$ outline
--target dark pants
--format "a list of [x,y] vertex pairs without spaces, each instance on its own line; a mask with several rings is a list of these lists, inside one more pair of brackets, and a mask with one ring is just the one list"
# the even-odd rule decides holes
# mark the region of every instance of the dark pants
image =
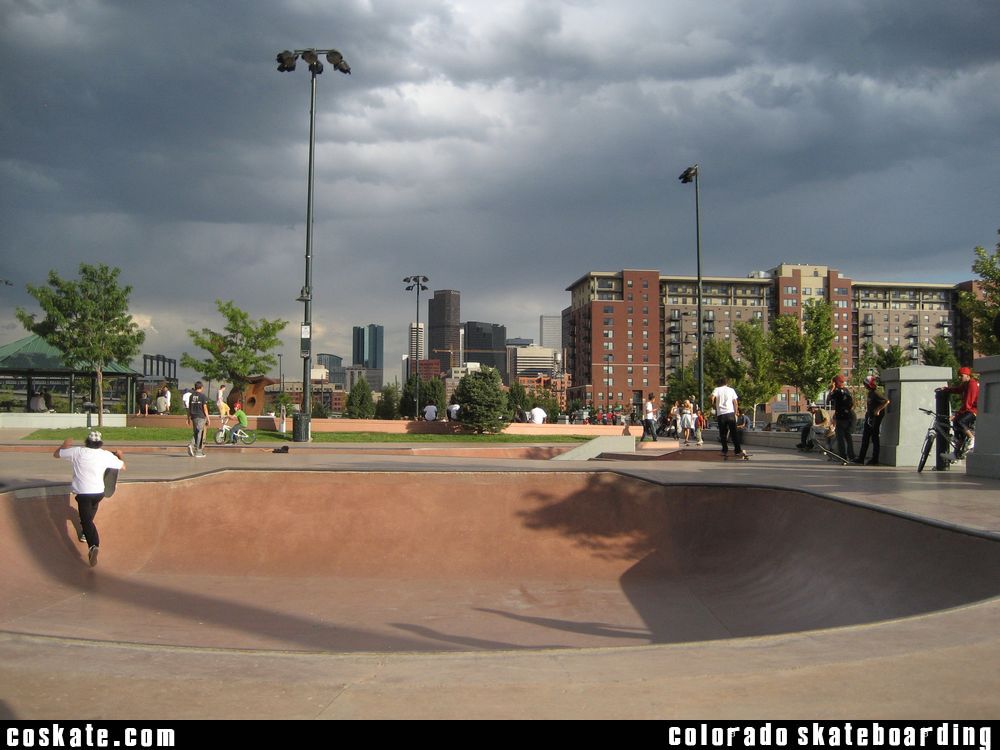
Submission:
[[103,493],[97,494],[80,494],[76,495],[76,499],[78,506],[80,519],[82,528],[88,547],[99,546],[100,542],[98,531],[94,523],[94,518],[98,510],[99,503],[104,497]]
[[644,440],[647,435],[654,441],[658,441],[655,428],[656,424],[655,420],[649,419],[642,420],[643,428],[643,432],[642,439]]
[[855,425],[855,417],[852,413],[851,415],[842,417],[836,417],[835,438],[836,451],[838,455],[851,461],[855,460],[855,455],[852,436],[853,429]]
[[870,440],[872,447],[872,461],[877,463],[879,459],[880,447],[880,427],[884,417],[884,411],[875,416],[866,415],[863,429],[861,445],[857,461],[863,462],[867,453],[868,446]]
[[728,438],[731,436],[736,454],[740,454],[742,451],[739,431],[736,426],[736,418],[735,414],[723,414],[718,416],[718,423],[719,435],[722,446],[722,454],[728,454]]
[[963,456],[969,439],[968,431],[974,431],[976,420],[976,415],[971,412],[960,412],[953,417],[956,449],[956,455]]

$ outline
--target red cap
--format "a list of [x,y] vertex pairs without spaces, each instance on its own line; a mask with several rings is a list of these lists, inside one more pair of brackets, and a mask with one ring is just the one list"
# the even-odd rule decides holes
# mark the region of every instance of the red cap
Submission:
[[844,385],[846,381],[845,377],[842,375],[838,375],[833,378],[833,382],[839,387]]
[[968,367],[961,367],[958,371],[959,376],[960,375],[967,375],[971,376],[972,372],[970,368]]

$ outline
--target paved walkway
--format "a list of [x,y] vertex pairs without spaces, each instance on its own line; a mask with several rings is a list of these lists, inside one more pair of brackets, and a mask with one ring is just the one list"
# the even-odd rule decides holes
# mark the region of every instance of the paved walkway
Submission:
[[[153,718],[225,717],[236,718],[471,718],[668,718],[672,717],[783,718],[996,718],[1000,706],[1000,598],[938,612],[877,623],[759,637],[650,646],[524,651],[344,654],[164,647],[0,632],[0,717]],[[288,454],[273,454],[273,443],[243,449],[209,448],[207,459],[190,459],[179,444],[144,452],[126,447],[128,468],[122,482],[170,481],[220,471],[507,472],[610,471],[678,486],[728,485],[792,488],[941,525],[1000,542],[1000,481],[968,477],[960,468],[940,474],[909,469],[842,467],[809,455],[760,450],[751,462],[633,461],[554,462],[469,455],[437,456],[379,455],[376,445],[293,445]],[[67,466],[41,451],[11,450],[16,435],[0,435],[0,492],[15,489],[20,500],[65,490]],[[982,570],[983,579],[1000,580],[1000,570]]]

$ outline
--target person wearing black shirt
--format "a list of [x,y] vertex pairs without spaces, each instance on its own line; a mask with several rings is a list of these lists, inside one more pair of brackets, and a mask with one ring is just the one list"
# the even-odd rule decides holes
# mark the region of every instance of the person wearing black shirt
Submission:
[[858,457],[853,461],[860,465],[865,463],[865,458],[870,440],[872,447],[872,457],[867,465],[879,465],[880,441],[880,429],[886,408],[890,402],[888,398],[878,392],[876,379],[874,375],[870,375],[865,379],[864,384],[867,390],[867,402],[860,451]]
[[188,447],[188,453],[193,457],[206,457],[203,449],[205,432],[208,421],[208,400],[203,390],[203,384],[200,380],[194,384],[194,390],[191,394],[188,403],[188,421],[193,427],[193,437],[192,442]]
[[833,380],[833,389],[828,397],[827,403],[834,412],[833,417],[835,432],[835,443],[836,453],[841,457],[853,462],[856,458],[853,445],[852,434],[856,419],[853,409],[853,398],[848,390],[844,386],[846,379],[841,375],[837,375]]

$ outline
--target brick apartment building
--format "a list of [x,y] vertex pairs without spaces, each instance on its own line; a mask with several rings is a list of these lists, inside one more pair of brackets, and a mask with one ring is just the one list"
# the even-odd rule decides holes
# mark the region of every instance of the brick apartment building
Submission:
[[[697,278],[662,275],[656,270],[624,270],[616,272],[590,272],[570,285],[571,303],[562,313],[565,368],[573,383],[567,396],[598,407],[637,407],[650,391],[662,399],[669,374],[697,360]],[[743,277],[702,276],[703,335],[731,341],[735,355],[735,324],[758,319],[766,327],[777,314],[800,314],[809,299],[824,299],[833,306],[834,346],[840,353],[842,371],[849,375],[867,343],[902,347],[913,362],[919,361],[920,346],[943,334],[955,344],[966,330],[956,308],[958,291],[970,285],[854,281],[826,265],[782,264],[773,269]],[[774,410],[799,410],[798,394],[787,388],[778,398]]]

